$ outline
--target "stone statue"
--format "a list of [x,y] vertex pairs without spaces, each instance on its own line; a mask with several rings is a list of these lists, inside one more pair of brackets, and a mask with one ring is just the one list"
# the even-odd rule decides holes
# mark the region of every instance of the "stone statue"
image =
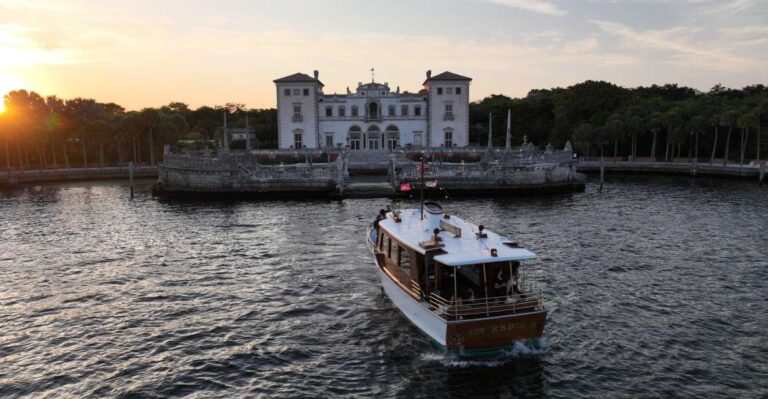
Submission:
[[351,92],[349,86],[348,87],[347,85],[346,90],[347,95],[351,94]]

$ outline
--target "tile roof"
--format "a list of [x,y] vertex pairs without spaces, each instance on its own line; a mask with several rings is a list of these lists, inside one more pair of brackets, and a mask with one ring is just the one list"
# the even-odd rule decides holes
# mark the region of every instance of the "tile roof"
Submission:
[[449,71],[444,72],[439,74],[431,77],[425,81],[425,83],[429,81],[436,81],[438,80],[443,81],[447,80],[462,81],[471,81],[471,78],[456,74]]
[[297,73],[277,79],[273,80],[274,83],[295,82],[316,82],[323,85],[319,80],[312,77],[303,73]]

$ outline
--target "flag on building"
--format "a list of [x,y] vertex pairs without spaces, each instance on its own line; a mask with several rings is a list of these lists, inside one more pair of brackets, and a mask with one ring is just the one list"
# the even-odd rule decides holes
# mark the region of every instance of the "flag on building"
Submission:
[[437,180],[435,180],[431,181],[425,182],[425,186],[431,188],[436,188],[437,186]]
[[412,187],[410,183],[404,183],[400,185],[400,190],[401,192],[408,191],[412,190]]

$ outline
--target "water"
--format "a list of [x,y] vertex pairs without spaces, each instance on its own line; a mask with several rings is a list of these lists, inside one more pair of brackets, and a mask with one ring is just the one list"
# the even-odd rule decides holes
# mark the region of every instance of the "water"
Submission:
[[456,200],[453,208],[469,219],[507,234],[542,256],[529,270],[545,289],[549,314],[544,349],[532,350],[522,347],[493,359],[466,360],[438,354],[384,297],[363,244],[364,227],[386,202],[378,199],[302,202],[164,202],[151,198],[146,183],[131,201],[123,183],[75,183],[24,188],[0,194],[0,397],[330,397],[404,397],[427,396],[468,397],[765,397],[768,393],[768,188],[747,182],[677,178],[639,177],[609,180],[601,194],[591,182],[585,193],[531,198]]

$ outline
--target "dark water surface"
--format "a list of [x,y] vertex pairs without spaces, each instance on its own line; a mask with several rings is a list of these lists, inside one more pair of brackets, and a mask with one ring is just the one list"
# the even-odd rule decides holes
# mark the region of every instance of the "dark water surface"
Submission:
[[151,198],[146,184],[132,201],[122,183],[84,183],[38,186],[0,193],[0,397],[334,397],[766,397],[768,390],[768,188],[747,182],[678,178],[638,177],[610,180],[601,194],[590,183],[585,193],[536,198],[456,200],[453,209],[466,218],[512,237],[541,256],[529,269],[544,289],[551,314],[546,329],[546,349],[534,352],[522,349],[494,359],[467,361],[435,353],[424,337],[408,324],[382,293],[363,241],[364,227],[387,201],[378,199],[302,202],[164,202]]

